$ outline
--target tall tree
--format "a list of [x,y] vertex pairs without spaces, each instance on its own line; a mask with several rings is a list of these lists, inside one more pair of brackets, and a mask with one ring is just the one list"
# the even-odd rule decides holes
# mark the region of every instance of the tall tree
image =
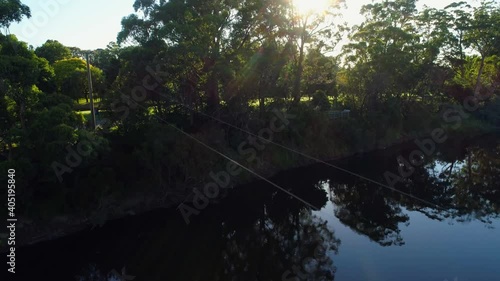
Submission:
[[336,74],[338,70],[338,66],[335,58],[326,56],[323,54],[319,48],[309,49],[304,62],[304,76],[303,74],[304,93],[311,96],[318,91],[322,91],[328,96],[333,96],[337,94],[336,83]]
[[92,62],[95,66],[103,71],[105,81],[105,85],[108,90],[115,80],[119,73],[120,66],[119,55],[120,49],[118,45],[114,42],[110,42],[105,49],[97,49],[92,52]]
[[5,91],[1,93],[16,103],[17,111],[17,120],[23,129],[26,128],[26,113],[37,98],[36,96],[39,91],[37,85],[43,80],[50,79],[51,71],[46,60],[37,57],[32,50],[29,49],[26,43],[18,41],[14,35],[4,36],[0,34],[0,79]]
[[181,84],[177,88],[187,91],[185,94],[189,100],[194,93],[198,91],[203,93],[210,111],[216,110],[220,102],[221,90],[225,90],[229,80],[230,72],[227,67],[230,62],[239,60],[242,49],[252,45],[249,41],[260,40],[255,32],[259,25],[259,21],[263,20],[258,11],[265,8],[266,3],[257,1],[218,1],[214,0],[204,1],[199,0],[193,1],[153,1],[137,0],[134,5],[135,10],[142,12],[143,17],[133,14],[123,19],[122,24],[122,30],[118,36],[118,42],[122,43],[130,39],[144,46],[153,46],[164,49],[163,55],[169,54],[170,58],[158,57],[157,61],[163,61],[162,65],[166,66],[164,62],[168,60],[176,60],[184,66],[180,71],[177,83]]
[[298,51],[298,55],[295,59],[295,70],[293,90],[292,95],[295,103],[299,103],[302,92],[302,79],[304,68],[304,61],[306,53],[306,45],[317,45],[322,49],[328,46],[327,50],[333,50],[342,37],[346,27],[342,24],[337,24],[338,16],[338,10],[343,0],[327,0],[325,6],[320,10],[309,9],[301,10],[305,7],[298,7],[294,1],[288,1],[290,10],[288,23],[290,28],[289,33],[290,38],[296,45]]
[[480,54],[481,60],[474,89],[474,95],[479,95],[481,88],[481,79],[484,69],[486,57],[493,55],[497,55],[500,50],[500,7],[493,2],[482,2],[481,5],[473,10],[473,18],[469,26],[466,31],[465,40],[472,49]]
[[363,79],[364,87],[363,105],[371,109],[379,108],[380,102],[392,98],[402,101],[407,101],[428,95],[429,93],[420,87],[428,72],[433,67],[435,59],[438,53],[433,45],[425,41],[417,28],[420,19],[415,0],[403,0],[399,1],[386,1],[363,6],[361,11],[367,19],[360,25],[354,27],[354,31],[350,37],[351,42],[344,47],[345,61],[359,73],[355,74],[363,77],[355,80]]
[[[69,59],[61,60],[55,62],[54,65],[55,80],[59,92],[68,95],[73,98],[77,99],[81,97],[85,97],[88,103],[89,96],[88,87],[87,68],[86,63],[84,60],[77,58],[73,58]],[[98,90],[102,85],[104,79],[102,70],[94,66],[91,66],[91,72],[94,89]],[[100,91],[96,91],[97,94]]]
[[30,8],[26,5],[22,4],[20,0],[0,0],[0,28],[9,28],[10,24],[14,22],[20,22],[23,17],[31,18],[31,13]]
[[455,71],[457,77],[464,79],[468,76],[467,69],[469,62],[467,58],[467,54],[478,54],[480,59],[476,74],[474,84],[466,86],[472,88],[474,94],[478,95],[482,87],[482,79],[486,61],[488,57],[497,54],[500,50],[499,43],[500,30],[498,27],[500,24],[500,7],[493,2],[487,1],[480,2],[479,5],[474,7],[466,2],[462,1],[453,3],[447,6],[443,10],[429,9],[426,11],[428,16],[427,19],[437,27],[436,38],[442,42],[441,48],[442,56],[450,67]]
[[56,40],[47,40],[43,45],[35,49],[35,54],[40,57],[46,58],[49,62],[51,64],[59,60],[68,59],[72,57],[70,49],[62,44]]

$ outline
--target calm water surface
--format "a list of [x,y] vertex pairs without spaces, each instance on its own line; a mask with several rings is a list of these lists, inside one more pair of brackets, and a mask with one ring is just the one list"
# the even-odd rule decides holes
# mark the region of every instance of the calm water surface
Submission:
[[[415,168],[411,176],[394,186],[398,189],[436,205],[430,205],[324,165],[315,165],[282,173],[270,179],[315,206],[321,207],[319,211],[311,211],[298,201],[262,181],[233,189],[222,203],[212,205],[186,225],[178,210],[160,210],[111,222],[103,226],[58,240],[20,249],[18,255],[18,276],[22,280],[118,280],[125,266],[125,280],[164,280],[373,280],[396,281],[410,280],[463,281],[500,280],[500,137],[488,136],[469,141],[453,141],[439,147],[434,154],[425,158],[425,163]],[[387,171],[398,174],[398,155],[406,159],[416,147],[412,144],[342,160],[334,164],[380,182],[386,183],[384,175]]]

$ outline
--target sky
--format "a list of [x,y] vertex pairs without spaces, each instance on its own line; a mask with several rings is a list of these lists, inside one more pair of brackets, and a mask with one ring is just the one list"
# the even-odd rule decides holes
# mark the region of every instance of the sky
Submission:
[[10,33],[15,35],[21,40],[35,47],[39,46],[49,39],[56,40],[67,46],[71,46],[78,47],[82,49],[90,49],[105,48],[109,42],[116,41],[117,34],[121,29],[121,19],[126,16],[134,12],[133,6],[134,0],[22,0],[22,3],[30,6],[32,18],[28,19],[24,18],[19,25],[15,23],[10,26]]
[[[93,49],[104,48],[112,41],[116,41],[117,34],[121,29],[121,19],[134,12],[133,7],[134,0],[23,0],[22,2],[30,7],[32,15],[30,19],[24,18],[20,24],[15,23],[10,26],[10,33],[16,35],[20,40],[36,47],[40,46],[48,39],[56,40],[67,46],[76,47],[83,49]],[[362,5],[371,3],[371,0],[346,0],[348,9],[343,11],[343,18],[350,24],[359,24],[363,19],[359,12]],[[454,0],[419,0],[419,6],[426,5],[430,7],[443,8]],[[467,0],[473,4],[477,0]]]

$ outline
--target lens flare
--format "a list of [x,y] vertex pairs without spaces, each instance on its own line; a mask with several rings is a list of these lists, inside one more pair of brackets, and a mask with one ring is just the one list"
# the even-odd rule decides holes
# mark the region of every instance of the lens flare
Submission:
[[317,13],[321,13],[327,10],[329,4],[329,0],[292,0],[294,5],[298,12],[299,13],[304,15]]

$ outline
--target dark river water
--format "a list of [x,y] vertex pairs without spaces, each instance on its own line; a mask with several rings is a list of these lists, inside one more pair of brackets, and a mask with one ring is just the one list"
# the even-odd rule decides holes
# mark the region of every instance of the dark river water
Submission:
[[419,165],[410,169],[405,161],[418,147],[412,143],[331,163],[386,185],[388,172],[398,176],[398,169],[407,174],[394,185],[397,192],[322,164],[283,172],[270,179],[311,204],[321,208],[316,211],[310,210],[304,204],[262,180],[230,190],[227,198],[220,203],[212,204],[186,224],[177,209],[159,210],[110,222],[105,225],[57,240],[19,249],[17,255],[17,276],[22,280],[183,280],[294,280],[307,280],[460,281],[489,281],[500,280],[500,136],[486,136],[467,141],[457,140],[447,142],[421,161],[417,158],[412,159]]

